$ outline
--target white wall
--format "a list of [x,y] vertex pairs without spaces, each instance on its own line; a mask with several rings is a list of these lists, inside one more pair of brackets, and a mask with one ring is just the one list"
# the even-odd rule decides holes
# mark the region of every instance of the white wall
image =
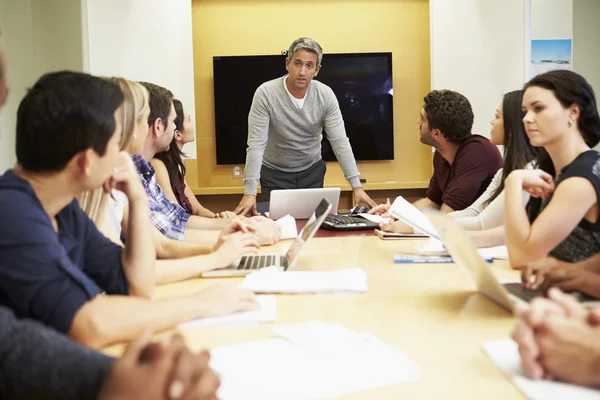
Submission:
[[573,0],[573,16],[575,22],[573,26],[573,60],[574,70],[585,77],[592,86],[600,102],[600,0]]
[[573,37],[573,0],[531,0],[531,39],[567,39]]
[[4,43],[7,55],[7,75],[10,92],[4,107],[0,112],[0,174],[14,165],[16,159],[15,154],[15,132],[16,114],[19,102],[25,94],[26,90],[35,80],[34,71],[33,33],[32,20],[32,9],[30,0],[0,0],[0,12],[2,31],[2,39]]
[[[84,4],[84,36],[87,36],[87,42],[84,46],[84,52],[89,55],[89,72],[96,75],[121,76],[131,80],[152,82],[170,89],[192,115],[194,114],[194,91],[191,4],[191,0],[82,0]],[[189,144],[184,150],[191,159],[196,157],[196,144]]]
[[15,128],[18,105],[29,87],[35,82],[40,75],[52,71],[66,69],[81,71],[83,67],[80,12],[80,0],[0,0],[0,15],[2,19],[3,40],[5,44],[8,62],[7,70],[10,92],[7,103],[0,113],[0,172],[13,166],[15,162]]
[[490,121],[503,95],[507,92],[521,88],[524,83],[524,45],[525,39],[524,20],[525,16],[523,0],[430,0],[431,52],[431,69],[432,89],[450,89],[460,92],[468,98],[474,110],[475,117],[473,132],[489,137],[490,129]]

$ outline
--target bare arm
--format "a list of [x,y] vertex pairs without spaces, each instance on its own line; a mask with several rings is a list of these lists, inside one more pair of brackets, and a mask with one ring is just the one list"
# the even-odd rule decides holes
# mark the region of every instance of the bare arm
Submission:
[[207,230],[191,229],[187,229],[183,238],[183,242],[191,244],[199,245],[204,246],[208,246],[212,247],[216,244],[218,240],[220,235],[220,231],[216,230]]
[[440,206],[439,206],[428,198],[427,197],[414,201],[413,205],[420,210],[431,209],[440,209]]
[[[554,192],[551,200],[547,206],[537,217],[534,222],[530,224],[521,193],[524,186],[541,187],[545,184],[537,181],[548,175],[539,170],[531,171],[517,170],[510,174],[505,183],[505,220],[506,240],[511,262],[514,267],[518,267],[539,259],[545,256],[569,235],[569,234],[589,212],[593,211],[597,215],[596,193],[590,182],[584,178],[574,177],[564,180]],[[560,220],[560,224],[555,223]]]
[[257,307],[256,299],[252,292],[239,289],[233,286],[218,285],[206,289],[194,296],[165,299],[154,301],[125,296],[97,296],[83,305],[76,313],[68,333],[69,337],[91,348],[99,348],[113,343],[131,340],[138,336],[145,329],[150,329],[157,332],[171,328],[179,324],[196,318],[227,314],[234,312],[251,310]]
[[187,228],[203,230],[220,230],[228,226],[232,222],[226,219],[214,218],[199,217],[201,216],[191,215],[187,222]]
[[213,245],[202,245],[176,241],[168,238],[154,227],[153,228],[155,241],[157,252],[157,257],[159,260],[164,259],[175,259],[195,256],[207,254],[213,251]]
[[118,166],[109,184],[124,192],[129,200],[128,212],[129,218],[125,234],[128,239],[122,254],[122,268],[129,284],[129,290],[132,295],[149,298],[152,294],[155,284],[155,266],[156,254],[154,249],[151,225],[149,218],[149,209],[146,195],[132,160],[128,153],[121,152]]
[[185,187],[185,194],[189,201],[192,207],[192,214],[199,216],[210,218],[214,218],[215,214],[211,211],[204,207],[202,205],[197,199],[189,187],[186,181],[184,179]]
[[500,246],[505,244],[504,225],[485,230],[477,231],[468,231],[467,233],[477,248],[478,247],[489,247]]

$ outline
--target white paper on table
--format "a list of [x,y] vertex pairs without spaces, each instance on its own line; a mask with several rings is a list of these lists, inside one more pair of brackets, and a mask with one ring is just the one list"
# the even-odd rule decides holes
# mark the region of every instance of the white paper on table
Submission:
[[[427,243],[420,248],[417,252],[421,255],[443,256],[450,255],[448,251],[444,246],[442,242],[434,238],[430,238]],[[491,258],[505,260],[509,259],[508,255],[508,251],[506,246],[494,246],[496,247],[477,248],[478,253],[484,258]]]
[[[403,351],[390,347],[372,335],[360,335],[338,325],[315,321],[315,323],[300,324],[282,327],[277,330],[286,333],[287,339],[275,338],[217,348],[212,350],[210,365],[221,377],[221,386],[217,395],[223,400],[231,400],[255,398],[274,400],[319,399],[343,396],[355,392],[418,379],[418,366]],[[319,342],[298,340],[303,334],[311,338],[323,337]],[[323,349],[336,349],[335,353]],[[295,343],[287,338],[295,339]]]
[[200,318],[178,325],[179,328],[186,328],[198,326],[234,325],[244,325],[257,324],[265,322],[271,322],[275,321],[277,316],[276,299],[276,295],[262,295],[257,297],[260,308],[256,310],[214,317]]
[[374,222],[380,224],[380,223],[387,224],[393,222],[393,219],[388,217],[384,217],[379,215],[365,213],[361,213],[357,215],[372,222]]
[[360,268],[351,268],[337,271],[280,271],[271,269],[267,270],[263,269],[249,274],[238,287],[251,290],[258,293],[322,293],[346,291],[353,292],[364,292],[368,289],[367,280],[367,274]]
[[505,260],[509,259],[507,247],[503,245],[501,246],[490,247],[484,248],[478,248],[479,254],[483,257],[498,259]]
[[410,203],[401,196],[398,196],[390,208],[389,213],[396,218],[411,226],[417,232],[426,234],[432,238],[441,239],[437,231],[425,214]]
[[483,347],[485,351],[493,362],[499,367],[528,398],[538,400],[596,400],[600,399],[600,391],[576,385],[550,381],[538,380],[532,380],[526,377],[523,372],[517,344],[512,339],[502,339],[484,342]]
[[295,239],[298,235],[297,227],[296,224],[296,220],[289,214],[275,221],[281,228],[281,233],[280,240],[289,239]]

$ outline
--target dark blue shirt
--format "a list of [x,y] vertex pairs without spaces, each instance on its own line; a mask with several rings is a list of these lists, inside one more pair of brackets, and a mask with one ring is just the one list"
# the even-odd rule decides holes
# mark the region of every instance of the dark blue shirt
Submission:
[[0,179],[0,303],[12,309],[17,317],[35,319],[64,333],[68,333],[76,313],[87,301],[104,292],[108,294],[128,294],[128,283],[123,272],[121,262],[122,248],[103,236],[74,200],[57,214],[58,234],[56,233],[48,216],[30,185],[11,171],[7,171]]

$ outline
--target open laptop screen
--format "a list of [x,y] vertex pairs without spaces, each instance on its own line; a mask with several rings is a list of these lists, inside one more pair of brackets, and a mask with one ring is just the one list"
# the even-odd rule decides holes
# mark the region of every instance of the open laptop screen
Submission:
[[300,232],[295,240],[286,254],[286,256],[290,265],[300,252],[306,241],[313,237],[316,232],[329,212],[332,206],[325,198],[319,204],[309,219],[304,227]]

